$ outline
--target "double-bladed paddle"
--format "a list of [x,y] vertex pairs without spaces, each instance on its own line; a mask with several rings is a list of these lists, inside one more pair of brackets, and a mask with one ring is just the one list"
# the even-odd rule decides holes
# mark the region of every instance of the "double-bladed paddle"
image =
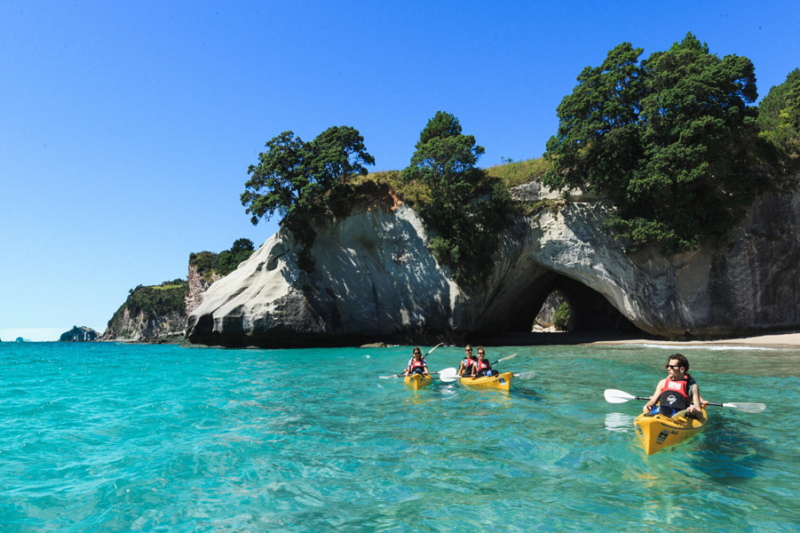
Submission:
[[[762,403],[744,403],[740,402],[726,403],[709,403],[706,404],[720,407],[736,409],[748,413],[761,413],[766,409],[766,405]],[[631,400],[643,400],[647,401],[651,397],[645,397],[635,396],[623,391],[614,389],[609,389],[604,392],[605,400],[610,403],[624,403]]]
[[[402,377],[404,376],[404,372],[401,372],[401,373],[393,375],[387,376],[378,376],[382,379],[393,379],[397,378]],[[436,349],[441,346],[445,344],[442,342],[435,346],[430,350],[422,356],[421,360],[423,360],[431,353]]]

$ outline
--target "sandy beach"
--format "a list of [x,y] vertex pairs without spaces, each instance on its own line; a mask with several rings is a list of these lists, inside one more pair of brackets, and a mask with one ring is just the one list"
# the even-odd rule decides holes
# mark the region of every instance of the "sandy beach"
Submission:
[[675,341],[647,335],[641,332],[634,334],[614,332],[565,332],[561,333],[553,332],[508,332],[494,335],[478,334],[468,336],[466,340],[472,344],[484,344],[488,346],[520,346],[543,345],[600,345],[645,344],[672,345],[677,347],[688,346],[739,346],[766,347],[790,349],[800,349],[800,331],[785,331],[767,334],[709,340],[697,340]]
[[583,344],[592,345],[638,344],[651,344],[655,342],[661,345],[688,346],[716,345],[723,346],[744,346],[771,347],[793,349],[800,349],[800,332],[781,332],[772,334],[723,339],[704,341],[677,341],[657,340],[653,338],[638,338],[607,340],[601,340],[585,343]]

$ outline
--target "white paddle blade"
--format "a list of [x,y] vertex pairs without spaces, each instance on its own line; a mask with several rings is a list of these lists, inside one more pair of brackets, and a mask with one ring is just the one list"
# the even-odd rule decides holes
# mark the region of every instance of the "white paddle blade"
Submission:
[[514,373],[514,378],[521,380],[529,380],[534,378],[536,374],[535,371],[528,371],[530,372],[526,372],[515,374]]
[[630,400],[635,399],[635,396],[629,394],[623,391],[614,389],[608,389],[604,391],[605,400],[610,403],[624,403]]
[[509,360],[515,357],[516,357],[517,353],[515,353],[511,355],[504,358],[499,359],[496,363]]
[[380,379],[395,379],[401,376],[395,375],[391,375],[389,376],[379,376]]
[[761,413],[766,409],[766,405],[761,403],[740,403],[723,403],[722,405],[723,407],[737,409],[744,412],[749,413]]
[[456,368],[447,368],[439,371],[439,377],[442,381],[447,382],[451,382],[456,381],[458,378],[459,380],[458,371]]

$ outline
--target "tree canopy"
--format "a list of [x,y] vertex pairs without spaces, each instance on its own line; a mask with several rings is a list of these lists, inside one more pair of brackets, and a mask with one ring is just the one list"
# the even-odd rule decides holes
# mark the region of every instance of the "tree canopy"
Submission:
[[452,267],[454,280],[461,285],[472,285],[485,279],[492,269],[492,257],[497,247],[497,234],[505,227],[510,199],[508,189],[500,180],[487,177],[476,165],[484,150],[471,135],[464,135],[459,121],[454,115],[440,111],[427,123],[421,134],[409,166],[401,172],[404,182],[419,182],[429,189],[430,195],[417,206],[426,228],[432,236],[430,246],[437,260]]
[[235,241],[229,250],[224,250],[218,254],[208,251],[204,251],[197,253],[191,253],[189,259],[189,265],[196,268],[198,275],[204,278],[207,282],[211,282],[214,274],[224,277],[238,268],[239,264],[249,258],[252,254],[254,250],[254,244],[251,240],[244,238],[240,238]]
[[315,237],[313,226],[330,215],[331,193],[347,188],[347,178],[352,175],[366,175],[365,165],[374,165],[374,159],[366,150],[362,137],[356,129],[346,126],[334,126],[321,133],[312,142],[305,142],[290,131],[284,132],[265,143],[267,150],[259,154],[259,164],[248,167],[248,174],[252,176],[245,184],[246,188],[240,199],[255,226],[262,217],[268,220],[277,212],[282,218],[281,224],[288,228],[304,247],[301,256],[301,267],[308,269],[314,266],[309,251]]
[[669,252],[681,251],[701,241],[722,241],[727,230],[740,220],[757,193],[767,187],[769,179],[757,170],[759,147],[757,108],[752,105],[757,97],[754,67],[749,59],[733,55],[718,58],[690,32],[684,40],[639,62],[643,50],[624,42],[610,51],[601,66],[584,68],[572,93],[564,98],[557,109],[560,122],[557,134],[548,141],[546,155],[553,163],[553,169],[545,175],[544,184],[561,189],[586,188],[605,194],[617,208],[606,223],[634,247],[644,244],[660,244]]
[[792,71],[787,77],[786,81],[780,85],[773,87],[762,101],[759,107],[758,123],[761,128],[761,136],[777,149],[778,161],[782,173],[787,174],[800,170],[800,68]]

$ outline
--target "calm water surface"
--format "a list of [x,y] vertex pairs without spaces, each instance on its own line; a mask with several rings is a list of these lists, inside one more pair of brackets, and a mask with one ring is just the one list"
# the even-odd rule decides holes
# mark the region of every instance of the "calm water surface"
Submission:
[[[535,380],[513,383],[511,393],[467,390],[456,384],[441,384],[415,393],[404,388],[401,380],[380,380],[377,376],[401,370],[410,356],[410,348],[259,351],[95,344],[1,343],[0,356],[0,527],[4,532],[117,532],[121,531],[220,532],[295,531],[475,531],[491,527],[501,531],[649,531],[664,526],[684,532],[735,531],[800,531],[800,456],[796,429],[800,426],[800,351],[762,350],[685,350],[704,397],[710,401],[747,401],[768,403],[768,411],[754,416],[712,407],[708,430],[680,448],[648,457],[643,453],[632,430],[632,419],[641,409],[641,402],[613,405],[603,402],[603,389],[616,388],[648,396],[665,373],[663,365],[670,350],[650,346],[489,348],[491,360],[518,352],[502,369],[538,372]],[[456,366],[464,350],[442,347],[428,357],[432,369]]]

